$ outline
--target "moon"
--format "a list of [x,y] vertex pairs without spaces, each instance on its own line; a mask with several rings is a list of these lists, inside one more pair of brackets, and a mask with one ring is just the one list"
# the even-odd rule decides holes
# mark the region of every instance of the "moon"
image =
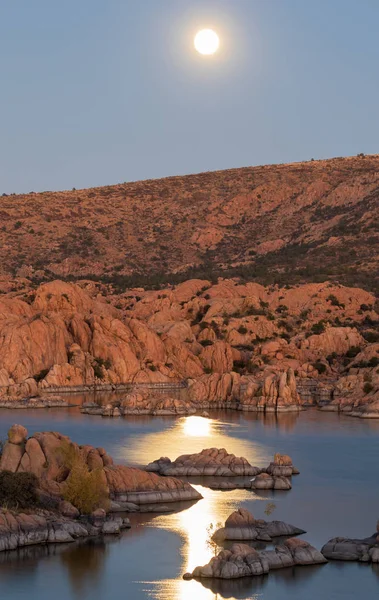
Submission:
[[219,37],[215,31],[211,29],[203,29],[198,32],[195,37],[194,42],[195,49],[202,55],[212,55],[216,53],[219,48],[220,42]]

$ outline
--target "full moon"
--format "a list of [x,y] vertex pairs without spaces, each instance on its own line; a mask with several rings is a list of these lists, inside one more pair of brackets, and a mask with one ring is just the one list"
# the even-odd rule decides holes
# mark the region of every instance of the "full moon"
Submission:
[[217,34],[214,30],[210,29],[203,29],[197,33],[194,40],[194,44],[195,48],[200,54],[207,55],[211,55],[217,52],[220,42],[219,38]]

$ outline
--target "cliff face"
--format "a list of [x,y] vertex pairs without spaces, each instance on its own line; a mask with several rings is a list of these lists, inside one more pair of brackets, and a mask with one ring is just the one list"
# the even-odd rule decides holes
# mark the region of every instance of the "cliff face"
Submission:
[[293,164],[257,167],[117,185],[94,189],[36,193],[0,197],[0,274],[31,278],[36,281],[93,275],[97,280],[134,285],[188,279],[195,274],[228,276],[242,274],[266,284],[276,280],[284,284],[305,281],[324,281],[332,277],[346,284],[360,284],[371,289],[378,288],[379,156],[368,156]]
[[155,382],[189,380],[191,384],[190,398],[196,405],[218,397],[223,402],[233,402],[240,397],[243,384],[246,405],[260,406],[261,402],[284,407],[299,403],[292,377],[286,382],[279,374],[289,370],[298,378],[340,380],[336,402],[340,406],[342,397],[351,397],[354,403],[375,401],[377,393],[379,354],[379,318],[375,296],[363,290],[325,283],[282,288],[221,279],[214,285],[205,280],[191,280],[174,287],[159,291],[130,290],[124,294],[101,296],[91,283],[78,285],[57,281],[42,285],[35,292],[3,294],[0,304],[0,396],[16,398],[39,393],[51,386],[70,386],[94,383]]

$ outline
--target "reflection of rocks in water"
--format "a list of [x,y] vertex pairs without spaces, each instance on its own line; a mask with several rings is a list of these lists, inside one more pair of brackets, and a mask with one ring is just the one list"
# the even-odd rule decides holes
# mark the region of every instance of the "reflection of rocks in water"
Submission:
[[304,581],[308,581],[307,582],[319,573],[319,565],[302,565],[301,568],[291,567],[278,570],[270,570],[270,578],[274,578],[278,581],[278,585],[284,585],[290,588],[293,587],[301,587]]
[[283,413],[245,413],[244,417],[248,421],[258,421],[262,423],[265,427],[291,432],[295,427],[300,414],[299,412],[285,412]]
[[253,578],[244,578],[236,580],[208,579],[201,579],[200,582],[203,586],[203,587],[209,589],[214,594],[226,599],[241,600],[251,597],[258,592],[261,592],[268,582],[268,576],[257,576]]
[[36,545],[28,546],[12,551],[0,552],[0,576],[5,576],[14,573],[22,572],[23,579],[29,579],[31,583],[34,577],[38,577],[39,561],[55,557],[67,550],[72,548],[72,544],[47,544],[45,545]]
[[107,552],[107,544],[102,539],[97,539],[81,544],[76,544],[61,554],[61,562],[67,569],[69,577],[74,593],[80,598],[88,584],[91,589],[102,577],[102,573]]

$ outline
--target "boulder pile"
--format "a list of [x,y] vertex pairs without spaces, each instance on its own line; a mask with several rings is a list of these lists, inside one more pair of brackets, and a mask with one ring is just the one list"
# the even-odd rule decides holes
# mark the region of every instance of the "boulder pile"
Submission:
[[264,551],[258,551],[246,544],[234,544],[230,550],[222,550],[217,556],[213,557],[207,565],[196,567],[192,573],[186,573],[183,579],[204,578],[235,579],[245,577],[257,576],[269,573],[270,570],[303,565],[313,565],[326,563],[327,559],[315,548],[303,539],[290,538],[281,545],[277,546],[272,550]]

